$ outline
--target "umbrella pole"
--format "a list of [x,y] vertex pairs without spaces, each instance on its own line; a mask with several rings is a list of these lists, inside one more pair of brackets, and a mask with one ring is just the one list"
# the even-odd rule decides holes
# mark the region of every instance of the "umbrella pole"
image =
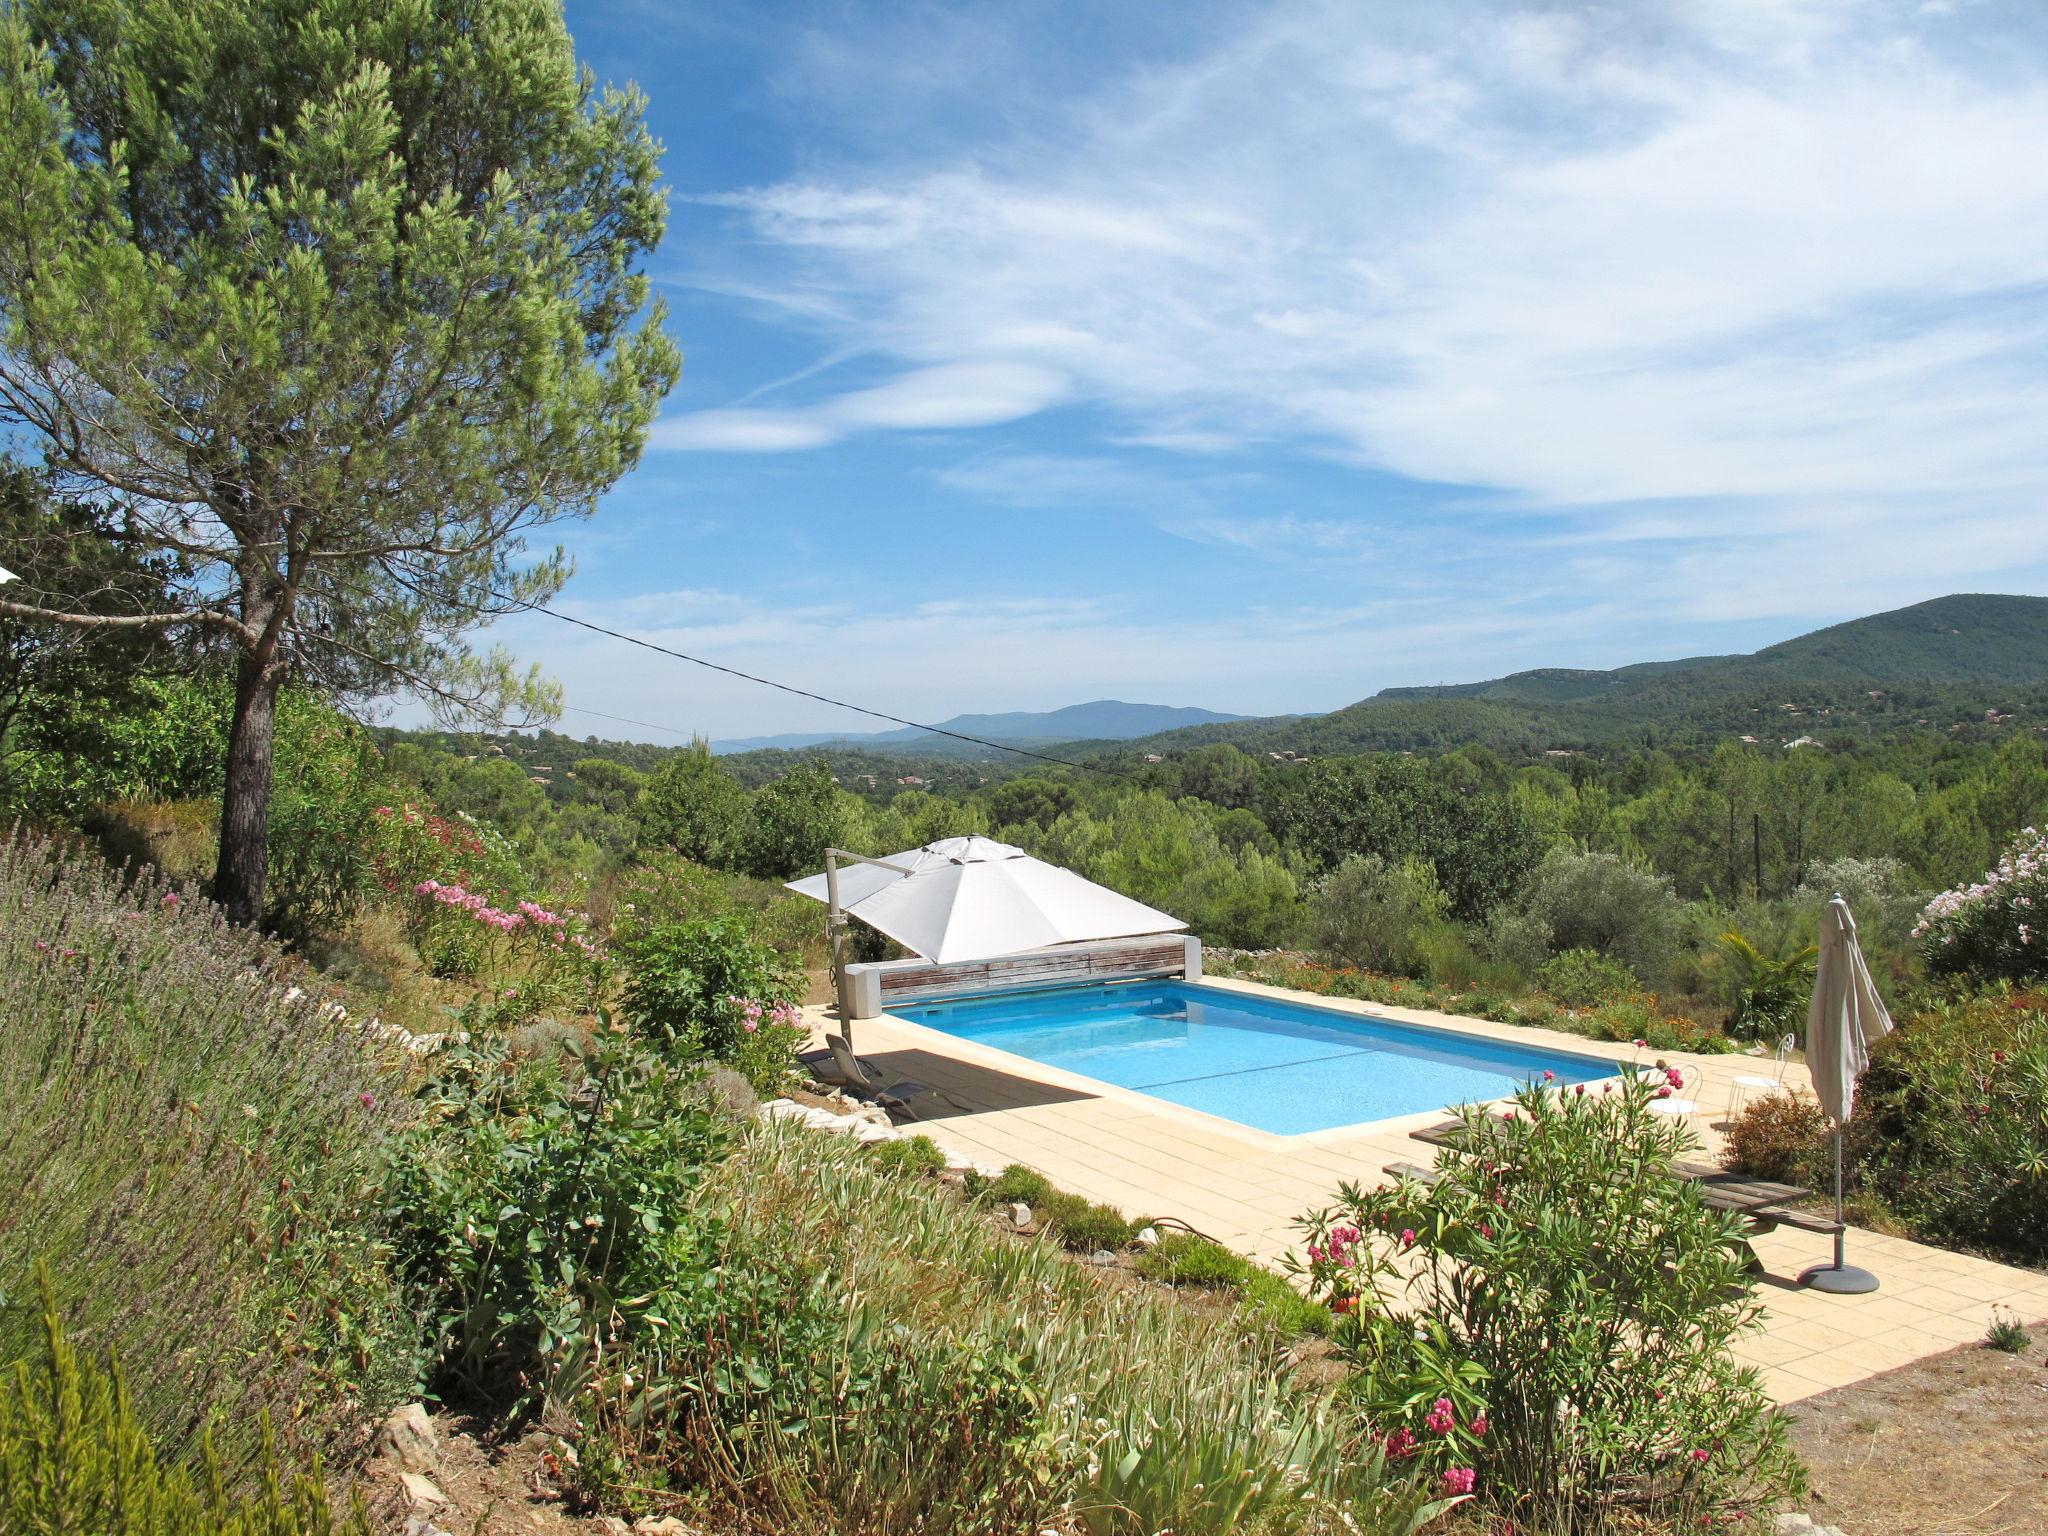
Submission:
[[844,957],[844,931],[846,919],[839,902],[838,869],[836,850],[828,847],[825,854],[828,907],[827,923],[830,972],[840,1027],[850,1052],[852,1010],[849,1003]]
[[1879,1281],[1871,1271],[1845,1264],[1846,1236],[1843,1173],[1843,1125],[1837,1120],[1834,1133],[1835,1188],[1835,1252],[1833,1265],[1813,1265],[1800,1275],[1800,1283],[1810,1289],[1828,1294],[1847,1295],[1867,1294],[1879,1289]]

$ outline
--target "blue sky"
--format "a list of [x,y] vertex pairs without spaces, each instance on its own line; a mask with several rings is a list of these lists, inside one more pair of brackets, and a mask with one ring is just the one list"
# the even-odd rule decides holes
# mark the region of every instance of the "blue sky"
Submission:
[[[687,362],[641,466],[565,539],[580,566],[560,605],[660,641],[919,719],[1117,697],[1255,713],[1334,708],[1384,686],[1750,648],[1842,618],[1960,590],[2048,592],[2048,5],[1890,0],[1672,0],[1656,4],[908,5],[568,0],[569,25],[600,78],[639,83],[667,152],[671,228],[652,264]],[[862,720],[528,619],[493,635],[565,683],[569,732],[663,738],[580,710],[722,735],[864,727]]]

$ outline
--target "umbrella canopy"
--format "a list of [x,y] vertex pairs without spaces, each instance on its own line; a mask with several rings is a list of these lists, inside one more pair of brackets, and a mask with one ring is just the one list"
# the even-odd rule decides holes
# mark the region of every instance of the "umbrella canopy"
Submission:
[[1830,901],[1821,919],[1814,990],[1808,1016],[1806,1054],[1815,1092],[1825,1112],[1839,1124],[1851,1117],[1857,1079],[1869,1061],[1869,1042],[1890,1031],[1892,1024],[1857,942],[1855,922],[1846,901],[1839,896]]
[[[887,857],[907,873],[867,863],[851,864],[838,872],[840,908],[936,964],[991,958],[1063,943],[1173,932],[1187,927],[1184,922],[990,838],[975,836],[946,839]],[[787,883],[789,889],[821,901],[829,900],[825,874]]]

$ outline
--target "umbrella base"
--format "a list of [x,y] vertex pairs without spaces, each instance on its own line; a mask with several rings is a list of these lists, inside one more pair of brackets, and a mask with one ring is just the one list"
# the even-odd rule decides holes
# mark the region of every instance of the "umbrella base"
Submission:
[[1806,1288],[1828,1294],[1845,1295],[1868,1294],[1879,1289],[1879,1279],[1869,1271],[1855,1266],[1827,1264],[1812,1266],[1800,1274],[1799,1283]]

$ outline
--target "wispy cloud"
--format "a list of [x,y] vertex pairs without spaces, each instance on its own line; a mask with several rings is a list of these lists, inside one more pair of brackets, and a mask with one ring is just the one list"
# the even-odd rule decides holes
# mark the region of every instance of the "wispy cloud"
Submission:
[[[2048,33],[2026,8],[1809,0],[1673,0],[1657,7],[1288,7],[1226,24],[1205,17],[1198,48],[1064,92],[1033,79],[972,135],[920,135],[724,199],[749,229],[755,288],[784,288],[830,344],[903,369],[892,381],[782,410],[704,410],[658,427],[658,446],[767,451],[813,448],[859,432],[972,427],[1020,420],[1055,404],[1088,403],[1105,425],[1082,461],[1134,444],[1182,457],[1280,445],[1425,481],[1491,488],[1622,549],[1645,503],[1676,499],[1699,532],[1725,528],[1725,547],[1687,557],[1734,580],[1769,534],[1744,507],[1796,527],[1805,507],[1861,506],[1856,564],[1878,587],[1978,569],[1981,541],[1933,549],[1917,533],[1929,518],[1984,518],[2006,538],[2042,535],[2048,472],[2048,81]],[[1309,554],[1371,541],[1317,515],[1194,508],[1177,531],[1251,549],[1289,541]],[[844,36],[802,61],[818,93],[875,61]],[[959,88],[911,78],[891,109],[959,112]],[[980,494],[1016,505],[1039,493],[981,476]]]
[[663,420],[654,427],[650,445],[656,449],[688,449],[736,452],[775,452],[818,448],[860,431],[957,429],[993,425],[1031,415],[1057,402],[1068,389],[1062,373],[1032,363],[963,361],[904,372],[875,386],[849,391],[809,406],[784,409],[740,408],[697,411]]

